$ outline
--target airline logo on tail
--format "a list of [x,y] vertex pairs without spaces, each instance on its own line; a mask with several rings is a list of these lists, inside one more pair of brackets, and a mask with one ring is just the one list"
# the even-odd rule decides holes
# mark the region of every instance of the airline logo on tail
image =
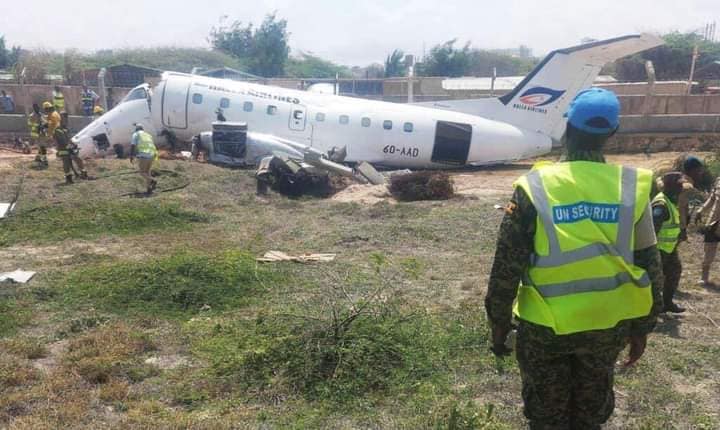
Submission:
[[547,110],[542,106],[547,106],[558,100],[566,91],[564,90],[555,90],[550,88],[537,86],[528,89],[519,96],[519,103],[514,103],[512,108],[547,114]]

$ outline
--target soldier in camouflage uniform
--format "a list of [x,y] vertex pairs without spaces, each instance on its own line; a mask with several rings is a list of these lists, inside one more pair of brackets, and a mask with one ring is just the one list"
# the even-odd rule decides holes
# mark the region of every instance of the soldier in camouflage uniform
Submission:
[[[663,284],[663,276],[648,204],[643,216],[634,228],[634,265],[646,271],[652,286],[652,304],[649,314],[645,317],[620,321],[614,328],[558,335],[550,328],[520,319],[517,334],[517,358],[521,373],[525,417],[529,419],[530,429],[599,429],[610,417],[614,408],[613,380],[615,363],[620,353],[629,342],[630,348],[627,366],[634,364],[643,354],[647,336],[653,329],[662,305],[660,288]],[[521,187],[517,187],[508,206],[500,227],[495,257],[485,301],[486,310],[491,327],[492,351],[498,356],[508,355],[511,351],[505,344],[512,327],[512,307],[518,293],[520,281],[527,272],[532,260],[536,228],[543,227],[532,200]],[[617,117],[608,119],[615,126],[604,134],[591,134],[580,130],[568,123],[566,161],[605,162],[601,150],[604,143],[617,129]]]

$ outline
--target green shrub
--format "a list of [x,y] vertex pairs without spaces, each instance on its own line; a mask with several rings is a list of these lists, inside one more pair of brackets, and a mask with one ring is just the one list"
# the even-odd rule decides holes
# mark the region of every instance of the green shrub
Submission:
[[152,201],[107,201],[100,205],[89,203],[82,204],[78,203],[71,206],[49,206],[26,212],[21,212],[16,216],[3,220],[0,230],[0,246],[8,246],[13,244],[30,242],[43,243],[62,241],[68,239],[91,239],[101,235],[128,235],[167,230],[186,230],[190,224],[209,221],[206,215],[183,209],[177,204],[171,204]]
[[264,266],[257,267],[252,255],[234,251],[211,255],[189,252],[137,262],[125,262],[117,264],[106,263],[84,267],[73,272],[66,279],[66,302],[86,302],[110,312],[132,312],[137,314],[179,316],[188,312],[195,313],[203,309],[221,310],[246,303],[248,298],[262,289],[261,277],[272,279],[269,270]]

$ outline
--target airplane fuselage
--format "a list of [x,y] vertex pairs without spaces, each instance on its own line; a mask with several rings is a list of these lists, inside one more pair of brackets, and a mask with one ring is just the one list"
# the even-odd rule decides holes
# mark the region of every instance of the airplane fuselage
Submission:
[[[216,110],[221,109],[227,121],[246,122],[251,131],[273,135],[324,151],[346,148],[346,162],[366,161],[377,165],[398,167],[419,168],[493,164],[526,158],[547,153],[551,148],[551,139],[543,134],[522,129],[513,125],[468,114],[417,106],[300,91],[249,83],[167,72],[159,84],[151,90],[146,86],[133,89],[124,101],[75,137],[80,141],[104,132],[110,144],[128,145],[133,130],[132,123],[140,122],[159,136],[171,133],[178,141],[190,141],[192,137],[210,129],[217,117]],[[87,145],[80,145],[84,155],[93,155]]]

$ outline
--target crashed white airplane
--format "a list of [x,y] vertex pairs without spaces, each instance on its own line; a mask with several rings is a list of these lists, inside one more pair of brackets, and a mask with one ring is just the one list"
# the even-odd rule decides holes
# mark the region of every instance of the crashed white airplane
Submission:
[[168,137],[187,142],[212,130],[219,108],[228,123],[246,123],[248,137],[232,147],[214,147],[212,137],[201,139],[210,151],[218,149],[231,164],[255,165],[269,155],[284,154],[289,157],[355,163],[365,161],[377,166],[408,168],[429,168],[497,164],[545,154],[551,150],[553,141],[560,140],[564,132],[563,115],[571,101],[578,92],[591,86],[603,66],[609,62],[662,44],[661,38],[644,34],[621,37],[551,52],[512,92],[499,98],[416,104],[400,104],[292,90],[276,87],[170,72],[164,73],[161,81],[153,88],[146,84],[136,87],[114,108],[93,122],[73,137],[83,157],[102,156],[112,152],[116,146],[128,147],[135,123],[142,123],[147,131],[158,137]]

